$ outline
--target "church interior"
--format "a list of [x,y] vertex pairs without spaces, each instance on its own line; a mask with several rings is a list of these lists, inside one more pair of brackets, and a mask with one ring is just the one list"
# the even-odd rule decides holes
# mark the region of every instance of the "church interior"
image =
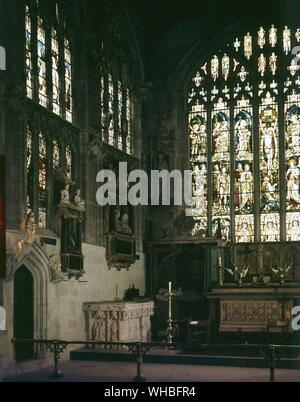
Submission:
[[[61,356],[61,361],[89,359],[88,353],[97,356],[126,353],[111,342],[166,344],[171,356],[185,356],[218,358],[222,367],[222,357],[240,359],[247,368],[247,358],[260,358],[259,345],[284,345],[284,368],[300,370],[300,5],[298,0],[249,1],[246,8],[240,1],[196,0],[170,2],[159,0],[0,0],[0,267],[0,378],[45,367],[52,361],[47,340],[82,341],[81,345],[71,345]],[[188,172],[191,185],[189,202],[179,202],[175,179],[169,180],[170,198],[166,203],[163,194],[168,184],[163,181],[156,203],[142,202],[142,188],[136,192],[137,203],[125,203],[120,190],[106,203],[100,204],[97,195],[101,186],[101,172],[111,172],[115,179],[108,178],[106,195],[124,180],[124,173],[118,168],[126,162],[127,173],[141,171],[150,178],[151,172]],[[169,352],[157,346],[156,359]],[[87,351],[83,343],[99,341]],[[132,183],[126,183],[125,190],[133,191]],[[22,342],[17,340],[38,340],[42,342]]]

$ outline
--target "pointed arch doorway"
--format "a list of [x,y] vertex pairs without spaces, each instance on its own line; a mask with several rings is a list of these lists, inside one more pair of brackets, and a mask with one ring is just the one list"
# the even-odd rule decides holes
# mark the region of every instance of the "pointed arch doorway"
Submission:
[[[34,282],[32,274],[24,264],[16,272],[14,279],[14,338],[25,338],[34,339]],[[31,359],[34,357],[34,348],[32,344],[25,344],[17,343],[15,346],[15,360],[19,362]]]

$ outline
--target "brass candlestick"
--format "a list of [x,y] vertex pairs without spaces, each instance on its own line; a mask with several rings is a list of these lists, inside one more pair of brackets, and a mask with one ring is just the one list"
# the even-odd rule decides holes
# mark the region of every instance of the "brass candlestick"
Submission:
[[221,257],[219,257],[218,260],[218,284],[220,287],[223,286],[224,282],[224,273]]
[[172,309],[172,299],[173,295],[172,290],[172,284],[173,283],[169,282],[169,286],[167,295],[168,297],[168,317],[167,324],[168,322],[167,333],[167,344],[170,345],[173,343],[173,328]]

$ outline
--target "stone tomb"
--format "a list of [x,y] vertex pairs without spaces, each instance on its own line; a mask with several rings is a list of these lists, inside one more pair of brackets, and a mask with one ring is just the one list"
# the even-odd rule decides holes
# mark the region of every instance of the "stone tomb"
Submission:
[[151,323],[150,318],[154,313],[154,304],[152,301],[138,302],[113,301],[111,302],[98,302],[84,303],[83,309],[85,313],[86,331],[87,340],[109,342],[151,342]]

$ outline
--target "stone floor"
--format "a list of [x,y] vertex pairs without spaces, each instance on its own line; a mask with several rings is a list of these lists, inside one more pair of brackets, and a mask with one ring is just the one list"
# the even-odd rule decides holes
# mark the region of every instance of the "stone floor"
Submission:
[[[180,365],[166,364],[144,364],[142,368],[143,374],[146,378],[148,382],[269,382],[269,370],[258,368],[243,368],[212,366]],[[57,380],[53,380],[49,378],[52,368],[6,378],[2,381],[9,382],[43,382],[47,381],[74,382],[131,382],[136,373],[136,366],[134,363],[120,362],[84,362],[69,361],[61,364],[61,369],[64,374],[64,378]],[[275,373],[275,380],[279,382],[300,382],[300,370],[295,370],[277,369]]]

